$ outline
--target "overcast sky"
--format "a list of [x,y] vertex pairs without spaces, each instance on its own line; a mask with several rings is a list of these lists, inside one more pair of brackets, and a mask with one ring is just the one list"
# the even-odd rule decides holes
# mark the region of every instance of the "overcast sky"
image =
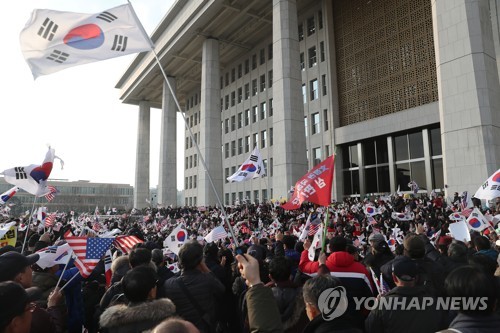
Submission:
[[[134,185],[138,106],[123,105],[118,98],[118,91],[114,86],[136,55],[131,55],[74,67],[49,75],[39,77],[35,82],[20,50],[19,35],[35,8],[84,13],[96,13],[126,3],[126,0],[89,0],[83,1],[71,0],[23,0],[9,2],[2,12],[0,27],[3,32],[3,42],[0,58],[2,69],[2,79],[0,83],[1,108],[0,129],[2,137],[0,160],[0,171],[17,166],[42,163],[49,144],[65,162],[64,171],[56,161],[51,175],[51,179],[88,180],[95,182],[124,183]],[[151,34],[175,0],[132,0],[132,4],[146,31]],[[157,186],[158,178],[160,117],[161,109],[151,109],[151,137],[150,186]],[[178,142],[178,189],[183,187],[183,151],[181,138]],[[178,133],[182,136],[184,132],[182,120],[178,118]]]

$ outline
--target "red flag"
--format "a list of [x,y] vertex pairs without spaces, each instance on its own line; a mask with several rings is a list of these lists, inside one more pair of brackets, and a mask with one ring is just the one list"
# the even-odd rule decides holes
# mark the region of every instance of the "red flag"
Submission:
[[305,200],[322,206],[328,206],[331,202],[331,188],[333,179],[334,165],[334,155],[332,155],[319,164],[297,181],[294,188],[294,192],[290,200],[286,203],[282,205],[282,209],[291,210],[298,209]]
[[66,240],[73,250],[76,257],[76,259],[74,263],[83,278],[87,278],[92,272],[113,242],[115,238],[102,238],[72,237],[67,237]]
[[144,241],[133,235],[128,235],[130,236],[120,236],[115,239],[115,245],[123,252],[121,253],[127,254],[130,252],[134,245],[138,244],[139,243],[143,243]]

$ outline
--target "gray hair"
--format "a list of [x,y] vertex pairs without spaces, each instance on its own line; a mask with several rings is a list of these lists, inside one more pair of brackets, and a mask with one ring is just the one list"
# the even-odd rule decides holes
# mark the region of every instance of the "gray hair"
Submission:
[[320,275],[311,279],[307,280],[303,287],[303,297],[305,303],[309,303],[318,308],[318,301],[319,297],[323,291],[329,288],[334,288],[338,286],[342,285],[341,280],[336,277],[329,275]]

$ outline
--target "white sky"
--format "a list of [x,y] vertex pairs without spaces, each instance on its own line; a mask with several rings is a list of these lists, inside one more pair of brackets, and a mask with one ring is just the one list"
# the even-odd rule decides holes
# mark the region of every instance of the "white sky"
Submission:
[[[0,83],[0,131],[2,138],[0,161],[0,171],[17,166],[42,163],[49,144],[55,149],[56,154],[64,160],[65,166],[62,171],[57,160],[51,174],[52,179],[87,180],[95,182],[124,183],[134,185],[138,107],[122,104],[118,97],[118,91],[114,86],[136,55],[131,55],[74,67],[49,75],[41,76],[35,82],[20,50],[19,35],[35,8],[86,13],[96,13],[126,3],[126,0],[23,0],[10,2],[1,15],[0,30],[4,32],[0,57],[2,79]],[[175,0],[131,0],[134,8],[146,31],[151,34]],[[150,187],[156,186],[158,181],[160,116],[161,110],[151,109]],[[178,143],[178,189],[183,187],[183,138]],[[184,132],[182,118],[178,115],[178,133],[182,136]]]

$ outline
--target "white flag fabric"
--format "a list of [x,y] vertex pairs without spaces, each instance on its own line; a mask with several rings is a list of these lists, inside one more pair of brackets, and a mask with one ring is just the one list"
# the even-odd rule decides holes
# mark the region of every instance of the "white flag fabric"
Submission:
[[486,180],[476,192],[473,197],[480,199],[491,200],[495,198],[500,197],[500,168],[495,173]]
[[4,204],[11,198],[19,191],[19,187],[15,186],[1,194],[0,195],[0,205]]
[[47,208],[45,207],[39,207],[37,213],[37,220],[38,220],[42,223],[40,224],[44,224],[45,219],[47,214]]
[[208,234],[204,237],[207,243],[215,242],[216,241],[221,239],[225,239],[228,235],[226,231],[223,226],[218,226],[211,230],[209,234]]
[[70,258],[72,250],[69,244],[66,243],[60,246],[50,246],[37,252],[40,257],[36,264],[43,269],[54,266],[60,264],[66,264]]
[[5,224],[1,226],[0,227],[0,238],[3,238],[6,233],[11,229],[11,227],[16,225],[16,222],[10,222]]
[[[55,150],[49,147],[42,165],[36,165],[32,164],[28,166],[15,167],[10,169],[4,170],[1,174],[3,174],[5,181],[13,185],[15,185],[21,188],[27,192],[41,198],[52,191],[50,189],[47,185],[47,180],[52,170],[54,161],[56,158],[60,160],[60,158],[55,155]],[[63,163],[61,159],[61,166]]]
[[131,4],[126,4],[93,14],[66,12],[43,9],[35,9],[25,27],[20,34],[21,51],[30,68],[35,79],[39,76],[53,73],[70,67],[139,52],[152,50],[152,43],[135,14]]
[[481,231],[491,226],[487,220],[479,210],[478,208],[474,208],[474,209],[467,219],[467,225],[469,229],[477,231]]
[[248,180],[265,176],[266,172],[264,168],[263,161],[258,148],[256,147],[252,152],[250,156],[240,167],[234,174],[226,179],[230,182],[240,182]]
[[164,247],[168,247],[171,251],[177,255],[178,255],[179,251],[182,246],[188,239],[188,235],[187,230],[183,228],[181,224],[180,224],[171,232],[169,236],[165,238],[164,243],[163,242]]
[[399,221],[410,221],[414,220],[415,217],[413,212],[401,213],[396,212],[392,212],[391,217],[396,220]]
[[313,261],[315,256],[315,253],[316,249],[322,246],[323,226],[321,223],[320,225],[317,232],[314,236],[313,240],[310,247],[308,251],[308,257],[310,261]]

